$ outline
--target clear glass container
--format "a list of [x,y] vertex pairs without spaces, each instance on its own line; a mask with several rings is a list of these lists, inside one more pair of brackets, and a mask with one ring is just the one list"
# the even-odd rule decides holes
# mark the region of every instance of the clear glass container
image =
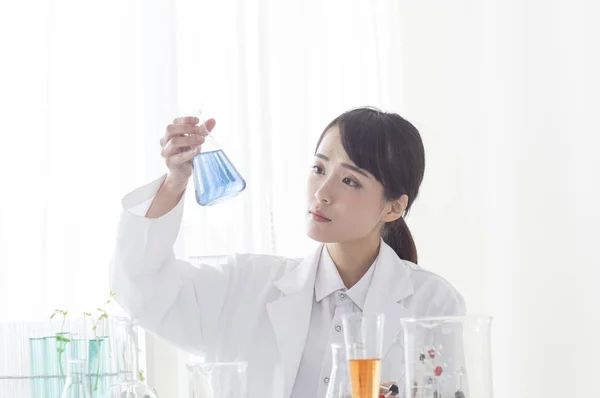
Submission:
[[[212,135],[207,135],[205,141],[202,146],[201,152],[192,159],[193,171],[193,180],[195,188],[195,195],[197,203],[203,206],[208,206],[217,204],[236,196],[246,188],[246,182]],[[196,116],[203,121],[201,112],[197,112]]]
[[88,341],[88,352],[89,358],[88,367],[88,371],[90,375],[90,382],[92,390],[92,398],[99,398],[102,394],[114,380],[110,380],[108,375],[110,366],[110,353],[111,349],[110,344],[110,338],[105,335],[101,336],[96,336]]
[[46,351],[45,355],[46,365],[46,374],[51,377],[46,380],[45,387],[50,396],[57,397],[62,393],[65,385],[65,379],[67,367],[67,362],[69,355],[70,343],[71,340],[69,332],[59,332],[52,336],[45,337],[45,345]]
[[30,356],[30,362],[31,376],[37,377],[31,380],[32,397],[43,397],[45,393],[48,390],[47,385],[47,379],[42,376],[48,376],[46,362],[46,339],[43,337],[29,338]]
[[413,398],[492,398],[493,392],[491,365],[490,334],[492,318],[487,316],[420,318],[407,318],[401,320],[404,332],[405,396]]
[[379,398],[379,387],[381,379],[381,364],[384,323],[384,314],[376,313],[367,314],[363,313],[343,314],[341,317],[343,325],[346,354],[348,359],[349,369],[353,398]]
[[114,323],[113,347],[117,362],[118,378],[117,383],[112,385],[102,394],[102,398],[158,398],[156,391],[140,381],[138,359],[139,350],[137,332],[137,321],[129,318],[117,317],[112,319]]
[[62,393],[61,398],[91,398],[90,389],[86,382],[86,373],[87,365],[85,360],[69,360],[66,383]]
[[328,386],[326,396],[326,398],[352,398],[352,394],[348,369],[348,362],[346,356],[345,350],[340,344],[331,344],[332,360],[332,368],[330,373]]
[[233,362],[229,363],[204,363],[188,365],[189,387],[190,387],[189,398],[229,398],[233,397],[240,398],[247,398],[247,383],[246,374],[247,364],[243,362]]

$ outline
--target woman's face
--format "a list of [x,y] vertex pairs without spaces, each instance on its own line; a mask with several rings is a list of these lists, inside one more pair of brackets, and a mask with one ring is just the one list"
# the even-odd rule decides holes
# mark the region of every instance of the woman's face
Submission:
[[393,205],[384,199],[384,192],[383,185],[368,172],[357,167],[349,158],[343,147],[340,137],[339,127],[335,125],[327,131],[316,152],[312,169],[308,181],[307,233],[310,238],[323,243],[344,242],[354,241],[368,237],[379,236],[383,222],[392,220],[389,216]]

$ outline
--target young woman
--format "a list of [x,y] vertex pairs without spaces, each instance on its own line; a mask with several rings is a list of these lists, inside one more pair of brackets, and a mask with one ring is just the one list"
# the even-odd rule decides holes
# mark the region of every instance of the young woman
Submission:
[[301,261],[275,256],[245,254],[230,257],[226,265],[194,267],[174,256],[172,247],[178,234],[184,206],[183,195],[192,171],[191,159],[198,154],[205,137],[216,123],[212,118],[203,128],[196,117],[177,118],[167,128],[160,145],[169,170],[165,176],[128,194],[123,200],[124,211],[119,225],[116,251],[111,267],[111,284],[120,304],[147,329],[190,352],[203,353],[210,362],[244,361],[248,363],[248,392],[250,398],[288,398],[325,397],[331,366],[330,344],[344,342],[340,315],[353,312],[379,312],[385,314],[382,380],[398,380],[403,374],[402,347],[393,341],[401,333],[400,318],[410,316],[462,315],[465,311],[463,299],[449,283],[439,276],[418,266],[416,248],[404,218],[417,196],[424,173],[425,160],[423,144],[417,129],[399,115],[362,107],[343,113],[327,126],[317,143],[313,163],[308,176],[307,207],[298,211],[305,211],[307,235],[321,244]]

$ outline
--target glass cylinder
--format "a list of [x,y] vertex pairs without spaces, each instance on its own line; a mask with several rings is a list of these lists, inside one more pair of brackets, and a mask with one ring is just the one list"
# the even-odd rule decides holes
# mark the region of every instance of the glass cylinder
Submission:
[[87,384],[85,379],[87,367],[85,361],[81,360],[70,360],[68,364],[68,372],[65,387],[60,398],[91,398],[89,386]]
[[[203,206],[208,206],[220,203],[241,193],[246,187],[246,182],[212,135],[208,135],[202,145],[200,153],[194,157],[192,161],[193,169],[193,177],[196,201]],[[202,120],[202,114],[199,112],[195,115]]]
[[110,363],[110,339],[106,336],[97,336],[88,341],[88,351],[89,361],[88,365],[89,381],[93,398],[97,398],[101,396],[102,392],[106,390],[110,384],[107,375],[110,371],[109,367]]
[[67,359],[69,355],[68,351],[70,340],[70,334],[65,332],[60,332],[53,336],[45,337],[46,358],[46,369],[45,374],[50,377],[45,382],[48,396],[53,397],[59,397],[64,389],[65,382]]
[[492,318],[487,316],[459,316],[453,317],[419,318],[407,318],[401,320],[404,333],[405,391],[408,398],[444,398],[448,397],[463,398],[492,398],[491,354],[490,349],[490,331]]
[[87,363],[88,350],[87,349],[88,341],[86,337],[77,336],[73,337],[70,344],[71,348],[70,353],[71,351],[70,359],[77,360],[85,361]]
[[243,398],[247,398],[247,385],[246,374],[247,364],[243,362],[233,362],[229,363],[205,363],[189,365],[188,369],[190,393],[190,398],[231,398],[229,397]]
[[46,372],[46,339],[42,337],[42,338],[29,338],[30,358],[30,366],[32,379],[31,382],[31,398],[44,397],[47,390],[47,380],[49,380],[42,376],[48,376]]
[[342,314],[346,352],[349,363],[349,371],[352,389],[352,394],[353,398],[378,398],[381,375],[381,362],[383,335],[384,315],[376,313],[369,314],[361,313]]
[[138,356],[139,352],[137,330],[137,321],[129,318],[113,318],[114,324],[113,339],[114,343],[113,347],[117,362],[118,376],[118,381],[107,389],[101,396],[103,398],[157,398],[158,396],[154,390],[140,381],[139,376]]
[[349,373],[348,370],[348,363],[345,350],[340,344],[331,344],[332,360],[332,367],[329,378],[329,382],[327,391],[326,398],[352,398]]
[[70,335],[69,352],[68,361],[74,360],[83,361],[87,364],[89,359],[88,356],[88,341],[90,337],[87,328],[87,321],[85,317],[81,319],[73,320],[69,321],[69,331]]

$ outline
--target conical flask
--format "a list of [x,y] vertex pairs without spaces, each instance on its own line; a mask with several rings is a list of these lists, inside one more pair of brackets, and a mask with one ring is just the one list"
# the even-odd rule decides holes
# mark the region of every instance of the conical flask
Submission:
[[[195,189],[196,202],[202,206],[208,206],[220,203],[241,193],[246,187],[246,182],[215,139],[209,134],[205,139],[199,154],[194,157],[192,161],[193,169],[193,178]],[[204,123],[201,112],[197,112],[196,116]]]
[[118,373],[118,381],[107,389],[102,395],[102,398],[158,398],[156,391],[140,381],[139,375],[138,358],[139,351],[137,333],[137,321],[135,320],[123,317],[114,317],[114,349],[117,361]]
[[326,396],[326,398],[352,398],[352,394],[348,369],[348,362],[346,356],[345,350],[340,344],[331,344],[332,360],[332,366]]
[[61,398],[91,398],[90,389],[85,379],[86,375],[86,361],[82,360],[72,360],[68,362],[68,367],[66,383],[62,393]]
[[227,363],[202,363],[188,366],[189,386],[189,398],[228,398],[232,397],[239,398],[247,398],[247,381],[246,374],[247,364],[244,362],[229,362]]

